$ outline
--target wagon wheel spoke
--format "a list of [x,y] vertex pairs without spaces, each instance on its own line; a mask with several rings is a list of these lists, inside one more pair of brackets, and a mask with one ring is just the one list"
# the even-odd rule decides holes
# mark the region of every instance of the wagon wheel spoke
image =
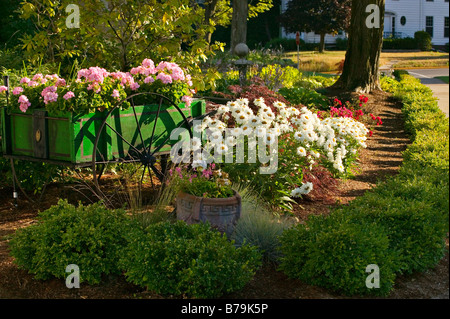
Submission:
[[144,155],[147,155],[147,152],[145,146],[144,140],[141,129],[141,126],[139,122],[135,108],[134,102],[134,98],[131,99],[132,103],[132,108],[136,123],[137,128],[140,138],[143,147],[143,151]]
[[153,127],[151,137],[150,135],[150,139],[148,153],[150,153],[151,148],[153,141],[153,137],[154,137],[157,124],[159,117],[162,104],[163,100],[163,99],[161,96],[160,99],[156,116],[155,118]]
[[129,142],[116,130],[112,127],[109,123],[105,122],[108,127],[119,137],[134,150],[138,153],[142,155],[142,152],[139,150],[133,145]]

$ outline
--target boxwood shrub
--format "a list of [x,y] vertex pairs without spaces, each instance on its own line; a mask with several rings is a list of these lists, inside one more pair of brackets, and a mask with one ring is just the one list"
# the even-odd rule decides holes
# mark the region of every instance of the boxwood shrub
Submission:
[[121,274],[117,264],[121,250],[126,244],[125,234],[130,231],[132,223],[123,210],[112,211],[107,209],[100,203],[87,206],[80,205],[76,207],[61,199],[58,204],[39,214],[37,223],[16,232],[10,242],[11,254],[15,259],[17,265],[35,275],[35,279],[63,278],[67,277],[66,268],[69,264],[76,264],[80,270],[80,282],[86,282],[90,284],[98,284],[104,274]]
[[129,236],[129,244],[125,250],[120,262],[128,281],[160,294],[201,298],[213,298],[242,288],[254,275],[261,262],[261,255],[254,246],[244,245],[237,249],[225,236],[214,230],[207,224],[188,225],[184,222],[179,221],[173,224],[166,222],[152,225],[145,229],[135,229]]
[[[310,284],[324,287],[348,295],[366,295],[370,294],[385,295],[391,290],[395,278],[394,269],[394,261],[396,256],[389,250],[389,240],[383,228],[374,223],[354,224],[343,215],[335,214],[328,217],[319,216],[310,218],[306,224],[301,224],[284,232],[280,240],[282,244],[281,249],[283,254],[280,265],[280,270],[284,271],[288,276],[302,280]],[[380,287],[376,289],[371,289],[366,286],[366,278],[370,275],[366,271],[367,267],[375,263],[380,269]]]

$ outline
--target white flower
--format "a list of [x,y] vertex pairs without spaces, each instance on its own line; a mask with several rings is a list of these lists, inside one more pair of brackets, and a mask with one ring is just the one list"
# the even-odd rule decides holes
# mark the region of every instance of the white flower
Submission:
[[310,182],[306,182],[308,183],[303,184],[300,189],[303,194],[309,194],[313,189],[313,184]]
[[315,157],[317,160],[320,156],[320,153],[315,151],[311,151],[311,155]]
[[297,141],[301,142],[305,139],[304,138],[303,132],[299,131],[298,131],[294,133],[294,137]]
[[202,124],[197,124],[193,126],[193,128],[194,132],[199,133],[201,133],[202,132],[204,128],[203,128]]
[[242,129],[238,127],[236,127],[231,130],[231,134],[235,136],[239,136],[242,135]]
[[226,113],[230,111],[229,107],[225,106],[226,105],[222,105],[217,109],[217,113],[219,114],[223,114]]
[[292,190],[290,195],[292,196],[290,197],[300,197],[301,195],[301,193],[300,188],[295,188],[297,189]]
[[206,161],[204,160],[194,160],[192,164],[192,167],[195,168],[201,167],[203,171],[204,170],[208,167],[206,166],[208,166]]
[[223,138],[222,132],[221,132],[217,130],[211,130],[209,135],[210,139],[210,142],[213,144],[217,144],[222,142]]
[[254,104],[257,106],[265,106],[264,102],[264,98],[260,97],[261,98],[258,98],[254,100]]
[[235,117],[236,122],[239,124],[246,124],[248,121],[248,115],[246,113],[242,112],[241,114]]
[[313,189],[313,184],[310,182],[306,182],[308,183],[302,183],[302,186],[291,191],[291,197],[300,197],[301,195],[305,195],[310,193]]
[[250,101],[246,98],[240,98],[236,100],[237,103],[242,106],[248,106],[249,102]]
[[264,137],[266,135],[267,131],[265,127],[259,127],[255,129],[255,133],[257,137]]
[[267,131],[271,134],[273,134],[277,136],[280,136],[282,132],[280,127],[278,126],[271,128]]
[[276,143],[277,139],[277,136],[275,134],[269,133],[267,134],[266,134],[265,138],[265,142],[267,145],[271,145],[275,143]]
[[223,143],[222,143],[218,145],[217,146],[215,150],[216,152],[217,150],[217,154],[221,155],[227,152],[228,150],[228,146]]
[[236,137],[234,136],[228,136],[227,138],[226,136],[225,143],[226,145],[232,147],[236,145]]
[[245,135],[249,135],[253,133],[253,128],[247,124],[244,124],[241,128],[243,134]]
[[277,101],[273,103],[273,106],[279,109],[281,108],[285,108],[287,106],[282,102]]
[[285,133],[293,131],[292,125],[291,127],[289,124],[281,124],[279,127],[282,133]]
[[196,150],[201,148],[201,139],[197,137],[193,137],[191,140],[191,145],[193,150]]
[[261,120],[259,116],[252,115],[254,116],[249,117],[248,124],[249,124],[253,127],[256,127],[260,125],[261,124]]
[[307,154],[306,149],[302,147],[298,147],[300,148],[297,148],[297,154],[302,157],[305,157]]

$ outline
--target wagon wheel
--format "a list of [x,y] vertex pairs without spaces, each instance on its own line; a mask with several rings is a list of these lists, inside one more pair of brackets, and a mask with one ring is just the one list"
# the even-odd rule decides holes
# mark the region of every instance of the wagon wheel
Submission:
[[[178,141],[170,141],[170,135],[173,129],[184,128],[191,138],[193,135],[188,118],[179,106],[165,96],[155,93],[142,93],[134,94],[121,101],[111,110],[107,114],[97,132],[92,157],[93,182],[99,196],[114,206],[112,197],[117,196],[123,204],[125,198],[130,199],[132,189],[138,193],[137,200],[142,202],[141,193],[144,186],[149,185],[153,190],[164,181],[171,145]],[[105,165],[108,169],[113,167],[116,173],[116,182],[108,185],[108,180],[105,175],[102,184],[99,180],[99,164]],[[148,100],[148,98],[158,101],[155,105],[135,104],[136,100]],[[125,115],[118,112],[126,101],[131,104]],[[127,121],[121,120],[125,117],[131,118]]]

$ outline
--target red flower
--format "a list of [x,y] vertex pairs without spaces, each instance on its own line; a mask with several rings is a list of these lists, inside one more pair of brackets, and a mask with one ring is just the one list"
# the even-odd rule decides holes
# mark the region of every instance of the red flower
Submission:
[[365,103],[369,102],[368,101],[368,97],[367,97],[363,95],[362,94],[359,98],[360,102]]
[[372,137],[373,136],[373,132],[371,131],[369,131],[369,137]]

